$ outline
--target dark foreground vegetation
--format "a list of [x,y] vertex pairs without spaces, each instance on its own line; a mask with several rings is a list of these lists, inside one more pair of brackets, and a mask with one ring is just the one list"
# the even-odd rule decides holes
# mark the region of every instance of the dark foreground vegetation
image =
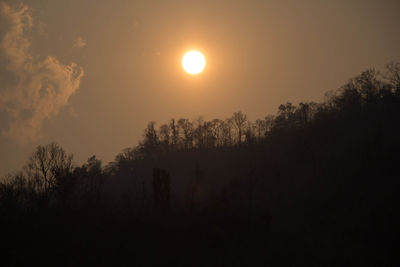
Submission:
[[1,266],[38,264],[57,266],[67,265],[198,266],[392,266],[399,264],[400,232],[399,194],[400,108],[400,64],[390,64],[384,74],[369,70],[352,79],[337,91],[329,93],[323,103],[300,103],[297,107],[289,103],[280,106],[276,115],[260,119],[252,123],[239,111],[227,120],[171,120],[157,129],[154,122],[148,124],[142,141],[135,147],[126,149],[111,163],[103,167],[100,160],[93,156],[83,166],[74,166],[71,156],[55,143],[38,147],[29,159],[21,172],[6,176],[0,185],[0,208]]

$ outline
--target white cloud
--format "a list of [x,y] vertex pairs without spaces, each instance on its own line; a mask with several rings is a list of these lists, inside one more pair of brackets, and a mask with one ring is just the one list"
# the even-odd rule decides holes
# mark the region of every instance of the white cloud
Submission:
[[34,141],[41,135],[41,128],[45,120],[56,116],[63,107],[67,105],[69,99],[78,89],[84,73],[82,68],[78,67],[74,62],[70,65],[65,65],[59,62],[57,58],[49,56],[43,60],[39,61],[35,61],[29,50],[31,44],[27,34],[33,25],[33,20],[29,12],[29,8],[23,5],[16,8],[0,1],[0,109],[4,110],[8,116],[8,125],[0,125],[0,127],[4,127],[2,134],[19,143],[24,143]]

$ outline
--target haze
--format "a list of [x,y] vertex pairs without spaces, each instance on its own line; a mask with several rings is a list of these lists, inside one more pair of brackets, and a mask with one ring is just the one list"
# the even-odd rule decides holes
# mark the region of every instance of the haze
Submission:
[[[18,170],[37,145],[54,141],[75,155],[75,162],[81,163],[94,154],[106,163],[125,147],[137,145],[148,121],[155,121],[160,124],[172,118],[224,118],[239,110],[247,114],[251,120],[275,113],[280,103],[322,100],[326,91],[336,89],[362,70],[369,68],[381,69],[390,61],[400,62],[400,36],[399,1],[185,1],[76,1],[1,1],[0,26],[0,175]],[[193,49],[202,51],[207,59],[207,66],[203,74],[195,78],[182,71],[181,60],[185,52]],[[57,94],[49,96],[36,91],[34,82],[47,80],[55,86]],[[23,72],[27,82],[22,84],[15,80]],[[18,25],[26,25],[32,25],[19,32]],[[28,70],[22,62],[32,62]]]

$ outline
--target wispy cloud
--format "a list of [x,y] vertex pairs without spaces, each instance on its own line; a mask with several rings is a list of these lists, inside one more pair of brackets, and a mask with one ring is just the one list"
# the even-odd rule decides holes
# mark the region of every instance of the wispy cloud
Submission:
[[80,36],[79,36],[75,39],[74,43],[74,47],[81,48],[83,48],[87,46],[87,43],[85,39],[84,39]]
[[78,90],[81,79],[84,74],[83,69],[79,67],[74,63],[70,65],[65,65],[59,62],[57,58],[51,56],[39,61],[34,60],[29,50],[31,43],[27,35],[33,24],[33,20],[28,7],[24,5],[14,7],[0,1],[0,109],[5,110],[8,116],[8,125],[0,125],[0,127],[4,127],[2,134],[19,143],[24,143],[36,140],[41,134],[42,125],[45,120],[56,116],[63,107],[67,105],[69,98]]

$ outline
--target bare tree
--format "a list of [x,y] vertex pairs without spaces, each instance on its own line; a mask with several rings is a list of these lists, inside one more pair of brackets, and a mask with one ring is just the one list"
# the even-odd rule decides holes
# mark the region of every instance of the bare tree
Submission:
[[194,132],[193,133],[195,144],[198,148],[200,148],[204,147],[205,141],[204,125],[205,125],[204,119],[202,117],[198,117],[195,122]]
[[214,131],[215,124],[214,126],[214,121],[205,121],[203,125],[203,131],[204,143],[205,147],[211,148],[215,146],[216,142],[215,129]]
[[45,146],[38,146],[35,152],[29,158],[24,170],[28,178],[32,181],[34,181],[35,187],[37,191],[47,193],[56,187],[57,183],[57,180],[71,173],[73,169],[72,161],[73,157],[72,154],[68,155],[59,145],[53,142]]
[[135,149],[131,148],[126,148],[124,149],[123,149],[121,153],[120,153],[115,157],[115,161],[119,162],[124,161],[132,161],[136,158],[135,155]]
[[298,118],[296,118],[300,121],[301,125],[304,125],[313,119],[314,116],[317,108],[317,104],[313,102],[307,103],[300,102],[299,105],[298,109],[297,107]]
[[149,122],[146,129],[145,128],[144,141],[144,145],[147,149],[152,150],[158,145],[158,137],[157,132],[155,129],[155,123],[156,122],[153,121]]
[[233,144],[232,131],[232,119],[230,118],[223,121],[222,128],[222,132],[223,146],[230,146]]
[[213,137],[215,145],[216,146],[222,146],[223,144],[223,126],[224,122],[222,120],[218,119],[213,119],[211,122],[211,133]]
[[256,139],[256,125],[252,123],[249,121],[247,121],[244,131],[245,139],[248,144],[255,143]]
[[[78,195],[81,199],[92,200],[99,200],[100,196],[101,189],[106,177],[105,173],[103,171],[102,164],[101,160],[97,159],[95,155],[94,155],[88,159],[87,162],[80,167],[75,168],[74,172],[74,176],[79,179],[78,184],[77,191]],[[131,171],[129,161],[129,154],[127,154],[125,158],[121,157],[119,164],[119,170],[127,173]],[[132,149],[125,149],[124,152],[132,151]]]
[[257,138],[260,139],[266,136],[267,129],[267,125],[266,121],[261,119],[257,119],[255,122],[254,127],[255,133]]
[[193,137],[193,124],[187,119],[179,119],[178,124],[180,129],[182,129],[183,133],[183,140],[185,149],[188,149],[192,147]]
[[398,95],[400,95],[400,64],[399,62],[395,63],[396,62],[392,62],[386,65],[386,73],[384,74],[384,78],[386,78],[389,82],[393,88],[395,93]]
[[242,141],[243,132],[244,132],[247,120],[247,116],[240,111],[239,112],[235,112],[232,117],[232,120],[237,130],[238,134],[238,144],[240,145]]
[[177,146],[179,139],[179,124],[178,124],[174,121],[176,120],[172,118],[170,121],[169,125],[171,137],[171,143],[173,146]]
[[271,115],[267,115],[264,119],[266,125],[266,129],[265,136],[267,136],[269,132],[270,132],[275,125],[275,116]]
[[170,127],[166,124],[162,124],[159,129],[160,141],[162,145],[166,147],[171,144],[171,134]]

